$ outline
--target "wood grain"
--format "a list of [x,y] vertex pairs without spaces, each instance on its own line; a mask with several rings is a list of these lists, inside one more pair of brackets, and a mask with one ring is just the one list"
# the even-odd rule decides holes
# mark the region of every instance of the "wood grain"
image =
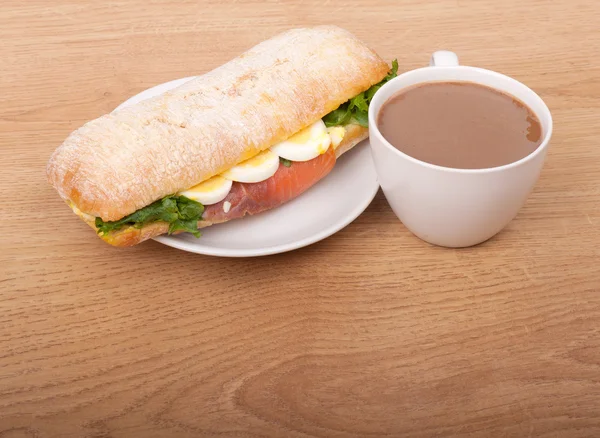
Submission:
[[[600,3],[594,0],[319,1],[315,0],[173,1],[3,0],[0,4],[0,185],[2,230],[0,246],[0,437],[299,437],[430,436],[600,437],[600,27]],[[72,130],[149,86],[211,69],[265,38],[290,27],[335,23],[357,34],[387,59],[398,57],[402,71],[425,65],[432,50],[444,48],[458,52],[463,63],[498,70],[527,83],[545,99],[553,112],[556,130],[541,179],[520,215],[497,237],[477,247],[457,251],[432,247],[413,237],[394,216],[381,194],[358,220],[330,239],[291,253],[255,259],[220,259],[188,254],[151,242],[126,250],[113,249],[99,240],[69,211],[45,181],[45,164],[50,154]]]

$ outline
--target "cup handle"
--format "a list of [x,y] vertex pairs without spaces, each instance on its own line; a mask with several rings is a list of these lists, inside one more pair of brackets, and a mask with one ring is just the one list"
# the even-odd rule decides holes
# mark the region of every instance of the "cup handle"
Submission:
[[454,52],[448,51],[442,50],[444,51],[437,51],[432,54],[429,65],[433,67],[450,67],[459,65],[458,57]]

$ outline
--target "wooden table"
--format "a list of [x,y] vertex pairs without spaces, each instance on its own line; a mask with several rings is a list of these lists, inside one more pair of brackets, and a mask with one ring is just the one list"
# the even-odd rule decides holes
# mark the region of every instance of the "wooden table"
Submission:
[[[0,437],[227,437],[489,436],[600,437],[600,3],[595,0],[367,1],[159,1],[3,0],[0,5],[0,183],[2,220],[0,278]],[[381,193],[357,221],[325,241],[291,253],[255,259],[221,259],[185,253],[151,241],[126,251],[107,246],[72,214],[45,180],[45,165],[50,154],[70,132],[86,121],[109,111],[126,98],[155,84],[210,70],[258,42],[289,27],[336,23],[356,33],[387,59],[398,58],[402,71],[424,66],[433,50],[444,48],[458,52],[463,63],[499,70],[528,84],[546,100],[554,115],[555,132],[543,174],[525,207],[505,231],[481,246],[459,250],[435,248],[413,237],[395,217]]]

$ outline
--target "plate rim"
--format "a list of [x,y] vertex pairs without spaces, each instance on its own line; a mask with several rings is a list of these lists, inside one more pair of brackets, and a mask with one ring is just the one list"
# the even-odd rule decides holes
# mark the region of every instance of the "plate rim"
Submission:
[[[380,185],[376,176],[373,183],[372,190],[350,213],[343,216],[342,220],[331,225],[318,232],[298,240],[284,244],[267,246],[258,249],[240,248],[218,248],[200,245],[191,247],[189,242],[179,239],[175,236],[164,235],[153,237],[152,240],[173,248],[187,252],[211,256],[240,258],[265,256],[287,252],[311,245],[327,238],[346,227],[360,216],[372,202],[379,190]],[[131,101],[158,88],[165,89],[161,92],[148,97],[153,97],[183,84],[198,76],[189,76],[168,81],[143,90],[127,99],[116,107],[114,111],[131,105]],[[368,138],[359,143],[366,147],[371,147]]]

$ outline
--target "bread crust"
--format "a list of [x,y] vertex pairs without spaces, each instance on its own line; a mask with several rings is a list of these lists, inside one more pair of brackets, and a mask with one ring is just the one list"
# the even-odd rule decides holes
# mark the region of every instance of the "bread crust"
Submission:
[[[168,232],[169,224],[162,222],[156,222],[139,228],[135,228],[130,226],[100,236],[104,241],[114,246],[121,247],[126,247],[135,245],[144,241]],[[340,156],[368,137],[368,129],[358,125],[347,125],[345,135],[341,143],[336,149],[336,157]],[[95,218],[91,216],[81,212],[78,208],[71,204],[73,211],[92,228],[97,231],[95,224]],[[216,222],[198,221],[198,228],[202,228],[227,221]]]
[[[47,167],[48,179],[63,199],[85,214],[108,221],[117,220],[167,195],[181,191],[225,170],[299,131],[382,79],[390,68],[378,55],[347,31],[333,26],[320,26],[314,28],[290,30],[258,45],[226,64],[179,87],[164,94],[103,116],[88,123],[70,135],[51,157]],[[148,238],[146,231],[139,230],[140,237],[125,238],[125,243],[132,244]]]

